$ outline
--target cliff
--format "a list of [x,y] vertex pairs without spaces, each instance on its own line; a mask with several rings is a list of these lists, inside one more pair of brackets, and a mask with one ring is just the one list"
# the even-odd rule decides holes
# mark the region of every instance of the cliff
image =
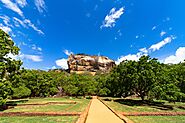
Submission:
[[111,71],[109,70],[115,66],[115,62],[107,57],[103,56],[92,56],[81,54],[77,55],[70,55],[68,59],[68,67],[70,71],[70,73],[73,72],[80,73],[89,72],[93,74],[95,74],[97,71],[104,72],[104,73],[109,71]]

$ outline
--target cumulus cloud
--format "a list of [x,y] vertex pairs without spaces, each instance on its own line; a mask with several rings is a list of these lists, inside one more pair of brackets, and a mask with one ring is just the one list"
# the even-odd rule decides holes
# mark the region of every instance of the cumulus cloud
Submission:
[[35,5],[40,13],[44,13],[42,12],[46,11],[46,7],[45,2],[44,0],[35,0]]
[[64,53],[68,56],[72,54],[74,54],[74,53],[68,50],[64,50]]
[[16,3],[12,2],[12,0],[0,0],[4,5],[5,7],[15,12],[21,16],[24,17],[24,16],[22,11]]
[[127,60],[138,61],[141,56],[142,56],[142,53],[138,52],[140,53],[135,54],[131,54],[124,56],[120,56],[122,57],[118,58],[116,62],[115,62],[117,65],[121,63],[122,61]]
[[160,49],[161,48],[166,45],[166,44],[171,43],[172,40],[176,38],[174,36],[170,36],[166,38],[160,42],[156,44],[154,44],[148,49],[151,50],[153,52]]
[[19,6],[23,8],[24,7],[27,5],[27,1],[25,0],[16,0],[16,2]]
[[65,58],[57,60],[56,61],[56,65],[59,66],[64,69],[68,69],[67,59],[63,59]]
[[112,8],[109,13],[110,14],[106,15],[105,19],[104,19],[103,23],[100,28],[107,27],[114,27],[117,19],[119,19],[124,12],[124,8],[123,7],[121,8],[120,9],[116,11],[116,8]]
[[120,64],[120,62],[122,62],[124,60],[131,60],[138,61],[140,57],[144,55],[148,55],[150,53],[154,52],[158,50],[164,46],[169,43],[174,39],[176,38],[174,36],[170,36],[166,38],[160,42],[156,44],[154,44],[149,48],[143,48],[139,49],[139,52],[135,54],[131,54],[124,56],[119,57],[116,62],[116,64]]
[[184,61],[185,59],[185,47],[179,47],[176,51],[175,55],[167,56],[169,57],[165,58],[164,63],[167,64],[171,63],[172,64],[177,64]]

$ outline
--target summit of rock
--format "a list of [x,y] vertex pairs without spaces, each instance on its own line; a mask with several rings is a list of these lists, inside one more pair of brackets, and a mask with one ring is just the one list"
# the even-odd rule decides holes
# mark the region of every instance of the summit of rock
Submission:
[[107,57],[103,56],[92,56],[83,54],[79,54],[75,55],[71,54],[68,58],[68,66],[70,73],[74,72],[79,73],[89,72],[93,74],[94,74],[99,71],[104,73],[108,72],[115,66],[115,62]]

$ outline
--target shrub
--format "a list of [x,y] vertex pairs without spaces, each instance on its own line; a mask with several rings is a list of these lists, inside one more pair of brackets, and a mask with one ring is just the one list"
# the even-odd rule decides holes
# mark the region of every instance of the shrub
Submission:
[[12,98],[22,98],[29,97],[31,93],[31,90],[24,86],[21,86],[17,88],[13,88],[13,93]]

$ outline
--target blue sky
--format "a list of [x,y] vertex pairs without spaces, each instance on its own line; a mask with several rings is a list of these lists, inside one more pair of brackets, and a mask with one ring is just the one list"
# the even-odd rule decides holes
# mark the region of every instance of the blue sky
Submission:
[[53,68],[67,68],[66,61],[70,53],[85,53],[91,55],[103,55],[115,60],[118,65],[124,59],[133,60],[138,60],[143,55],[149,55],[152,57],[158,58],[161,62],[168,63],[179,63],[185,59],[185,0],[174,1],[176,0],[80,0],[76,1],[66,0],[20,0],[0,0],[0,28],[9,33],[16,44],[21,50],[19,56],[9,56],[17,59],[21,59],[24,63],[24,68],[37,69],[41,69],[45,70]]

